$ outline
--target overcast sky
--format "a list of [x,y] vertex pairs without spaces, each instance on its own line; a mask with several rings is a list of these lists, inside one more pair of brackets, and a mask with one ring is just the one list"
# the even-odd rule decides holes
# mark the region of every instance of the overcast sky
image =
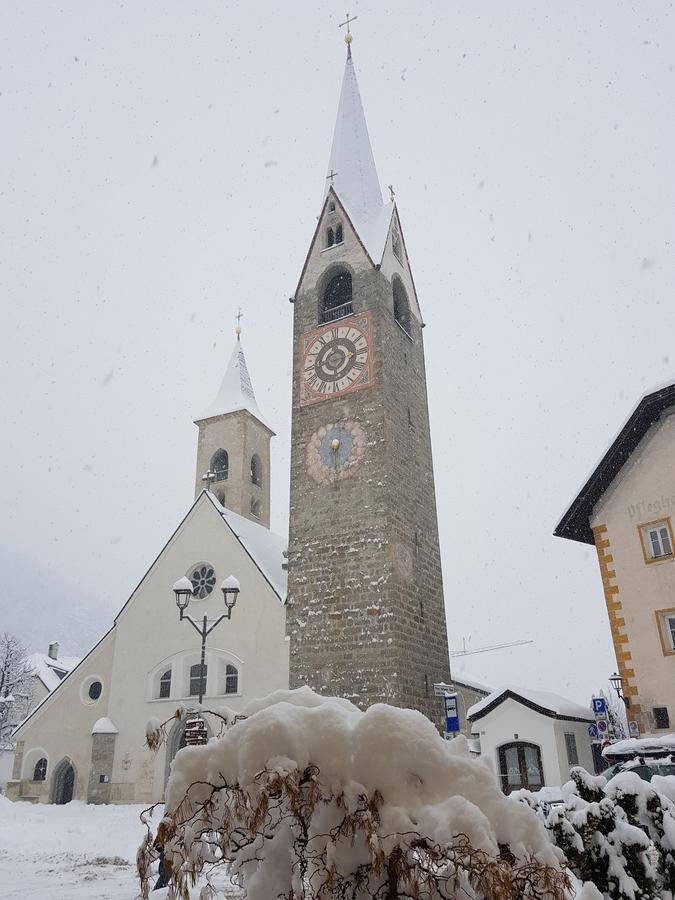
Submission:
[[[273,529],[287,532],[293,294],[320,208],[345,54],[335,3],[112,2],[6,2],[0,39],[0,290],[3,332],[0,562],[4,570],[0,625],[16,629],[33,649],[58,636],[65,651],[80,652],[106,628],[192,502],[197,431],[191,420],[214,397],[232,348],[234,315],[241,304],[244,346],[260,407],[278,430],[273,443]],[[393,182],[426,326],[424,333],[450,647],[532,639],[529,646],[465,657],[453,669],[489,684],[526,684],[585,700],[615,668],[594,548],[551,537],[559,517],[643,393],[675,376],[673,277],[675,18],[671,3],[573,2],[352,3],[355,63],[381,183]]]

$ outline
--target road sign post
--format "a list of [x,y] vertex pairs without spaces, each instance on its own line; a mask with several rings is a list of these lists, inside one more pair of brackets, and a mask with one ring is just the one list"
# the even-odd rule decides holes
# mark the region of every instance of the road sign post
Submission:
[[446,724],[446,731],[454,735],[460,731],[459,712],[459,699],[457,693],[449,694],[445,693],[444,701]]

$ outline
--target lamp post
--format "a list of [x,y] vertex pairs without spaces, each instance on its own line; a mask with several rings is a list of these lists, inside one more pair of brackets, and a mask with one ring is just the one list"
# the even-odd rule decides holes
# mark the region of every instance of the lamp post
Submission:
[[629,698],[624,696],[622,688],[622,679],[620,675],[615,673],[609,678],[609,682],[616,692],[618,697],[623,701],[627,708],[630,704]]
[[199,691],[199,704],[202,704],[205,687],[205,653],[207,636],[225,619],[230,619],[240,591],[239,581],[231,575],[222,581],[221,586],[226,612],[210,623],[205,614],[200,625],[191,615],[185,613],[193,593],[192,582],[185,576],[176,581],[173,587],[176,603],[179,610],[181,621],[185,619],[189,622],[201,636],[201,653]]

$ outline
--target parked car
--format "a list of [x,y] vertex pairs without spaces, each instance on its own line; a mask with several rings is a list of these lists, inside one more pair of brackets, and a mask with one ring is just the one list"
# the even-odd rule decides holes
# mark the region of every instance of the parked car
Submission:
[[625,759],[610,766],[601,773],[608,781],[619,773],[628,771],[633,772],[648,783],[654,775],[675,775],[675,761],[672,756],[660,757],[644,757],[640,756],[630,759]]

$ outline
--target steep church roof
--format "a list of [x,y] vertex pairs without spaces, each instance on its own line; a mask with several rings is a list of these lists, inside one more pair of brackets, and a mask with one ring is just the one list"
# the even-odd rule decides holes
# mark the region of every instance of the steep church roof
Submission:
[[247,411],[274,434],[272,427],[259,410],[255,396],[239,334],[236,342],[221,385],[217,395],[206,411],[194,421],[198,422],[210,418],[241,410]]
[[394,209],[393,201],[384,205],[351,53],[347,54],[324,194],[324,200],[332,187],[348,215],[373,262],[378,265],[382,255]]

